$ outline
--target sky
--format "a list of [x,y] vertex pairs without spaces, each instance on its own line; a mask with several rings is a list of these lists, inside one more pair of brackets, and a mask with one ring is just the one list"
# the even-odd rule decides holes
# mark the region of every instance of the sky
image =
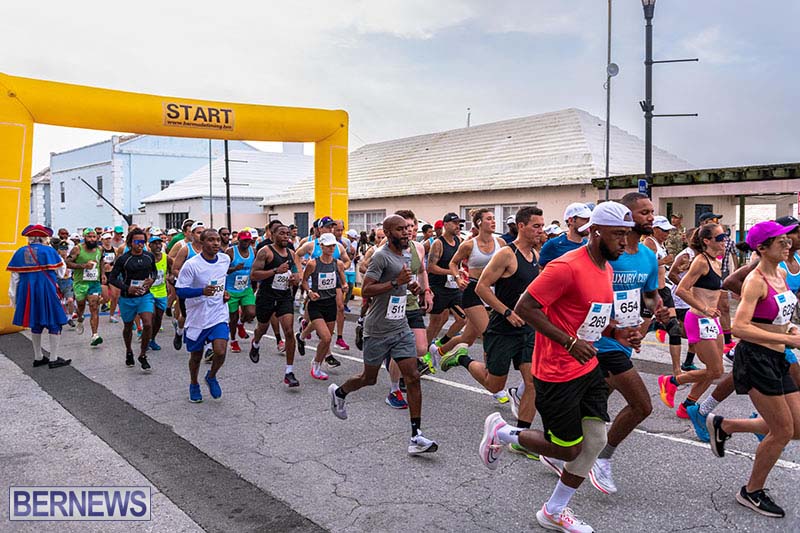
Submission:
[[[574,107],[604,118],[607,23],[607,2],[600,0],[447,0],[233,1],[210,4],[175,0],[119,2],[49,1],[0,3],[0,73],[145,93],[233,102],[345,109],[350,115],[351,150],[368,143],[464,127],[469,106],[473,125]],[[800,1],[694,0],[657,0],[654,23],[654,59],[699,58],[700,62],[654,65],[655,113],[700,113],[698,118],[660,118],[653,121],[654,143],[701,168],[800,161],[800,124],[795,97],[800,84],[796,22],[800,16]],[[638,103],[644,95],[644,21],[639,0],[613,0],[612,59],[621,68],[612,85],[611,123],[643,138],[644,121]],[[49,154],[109,138],[106,132],[36,125],[33,173],[49,164]]]

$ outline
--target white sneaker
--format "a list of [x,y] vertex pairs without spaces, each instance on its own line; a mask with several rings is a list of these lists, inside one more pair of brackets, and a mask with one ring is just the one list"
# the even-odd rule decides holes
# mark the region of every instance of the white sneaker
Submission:
[[514,417],[518,419],[519,417],[519,409],[520,399],[518,395],[518,387],[512,387],[507,390],[507,395],[511,402],[511,410]]
[[419,428],[415,437],[410,438],[408,449],[409,455],[418,455],[424,453],[432,453],[438,451],[438,445],[435,441],[425,438]]
[[565,507],[558,515],[547,513],[546,504],[536,513],[537,522],[544,528],[552,530],[570,533],[594,533],[594,529],[590,526],[576,517],[573,512],[569,507]]
[[493,394],[493,396],[500,404],[504,404],[509,402],[509,398],[505,390],[502,390],[498,392]]
[[597,459],[592,468],[589,474],[590,481],[595,488],[605,494],[613,494],[618,492],[613,479],[610,459]]
[[561,477],[564,467],[565,461],[558,459],[540,455],[540,461],[551,469],[557,476]]
[[497,468],[499,458],[504,448],[497,434],[497,430],[507,424],[500,414],[496,412],[491,414],[485,419],[483,436],[479,446],[479,456],[486,467],[492,470]]
[[[328,388],[328,392],[331,399],[330,407],[333,414],[338,418],[343,420],[347,419],[346,400],[338,397],[335,393],[339,387],[335,384],[331,383]],[[410,452],[410,448],[409,446],[409,454]]]
[[438,350],[438,346],[434,340],[429,346],[428,354],[430,352],[431,357],[434,367],[438,368],[441,357]]
[[323,370],[322,370],[321,366],[315,368],[313,363],[310,372],[311,377],[318,380],[327,380],[330,376]]
[[76,327],[76,331],[77,335],[82,335],[84,332],[84,322],[82,321],[78,321]]

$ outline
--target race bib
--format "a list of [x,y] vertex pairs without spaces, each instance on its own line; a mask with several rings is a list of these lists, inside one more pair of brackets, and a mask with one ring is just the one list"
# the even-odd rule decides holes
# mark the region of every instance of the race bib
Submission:
[[247,273],[242,275],[236,275],[234,279],[234,291],[241,291],[245,290],[248,286],[249,280],[249,276]]
[[110,264],[114,262],[115,258],[115,253],[113,252],[108,252],[103,254],[103,261],[108,264]]
[[131,280],[130,285],[132,287],[136,288],[143,287],[144,283],[144,280]]
[[209,281],[208,285],[213,286],[215,290],[215,292],[212,298],[217,298],[217,297],[221,298],[223,296],[224,288],[224,282],[217,279],[213,279]]
[[278,273],[274,274],[271,286],[273,290],[279,290],[284,291],[289,288],[289,282],[292,274],[288,271],[284,273]]
[[83,273],[83,281],[99,281],[99,272],[96,266],[90,269],[85,269]]
[[331,290],[336,288],[336,272],[322,272],[318,274],[318,290]]
[[458,288],[458,286],[455,277],[449,274],[448,273],[447,278],[445,285],[445,288],[449,288],[453,289]]
[[594,342],[600,339],[603,331],[609,324],[612,307],[612,303],[590,303],[590,308],[583,322],[576,332],[579,339],[589,342]]
[[614,302],[614,318],[618,323],[618,327],[637,327],[642,321],[640,314],[640,289],[637,288],[628,290],[615,291]]
[[165,277],[165,273],[166,272],[158,270],[157,273],[156,279],[153,285],[155,286],[159,286],[164,284]]
[[405,311],[407,298],[404,296],[396,296],[392,295],[389,300],[388,307],[387,305],[386,319],[391,320],[397,320],[401,319],[405,320]]
[[719,329],[715,320],[708,318],[704,317],[699,319],[700,340],[716,340],[719,335]]
[[774,295],[778,309],[778,313],[773,323],[776,325],[785,325],[791,322],[798,299],[790,290]]

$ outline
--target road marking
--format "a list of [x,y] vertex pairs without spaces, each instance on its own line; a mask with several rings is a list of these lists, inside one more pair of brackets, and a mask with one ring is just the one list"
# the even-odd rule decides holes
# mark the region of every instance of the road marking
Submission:
[[[708,450],[709,444],[676,436],[667,434],[652,432],[637,428],[632,431],[637,433],[679,443],[690,445]],[[427,375],[425,375],[420,378],[455,388],[488,396],[493,396],[490,392],[484,389],[447,380]],[[795,471],[800,471],[800,463],[780,459],[776,462],[776,466],[785,469]],[[756,456],[752,453],[726,448],[726,454],[734,455],[753,460]],[[363,364],[363,359],[361,358],[339,353],[331,352],[335,356],[355,362]],[[317,351],[315,346],[306,345],[306,349]],[[275,337],[270,335],[263,336],[275,340]],[[386,370],[384,366],[381,367]]]

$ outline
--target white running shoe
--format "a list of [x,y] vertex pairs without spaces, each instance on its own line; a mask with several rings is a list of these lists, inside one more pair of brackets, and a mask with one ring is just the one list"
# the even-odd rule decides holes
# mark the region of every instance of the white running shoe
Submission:
[[324,371],[322,370],[321,366],[315,368],[313,363],[310,371],[310,375],[315,379],[320,380],[325,380],[329,379],[329,375]]
[[344,420],[348,417],[345,404],[346,400],[338,397],[335,393],[339,387],[336,384],[332,383],[328,386],[328,391],[331,401],[330,407],[333,414],[338,418]]
[[540,461],[551,469],[557,476],[561,477],[564,467],[565,461],[558,459],[540,455]]
[[77,335],[82,335],[84,332],[84,322],[82,321],[78,321],[76,327],[76,331]]
[[496,412],[491,414],[485,419],[483,436],[479,446],[479,454],[482,461],[488,469],[493,470],[497,468],[499,458],[504,448],[497,434],[497,430],[507,424],[500,414]]
[[574,513],[569,507],[565,507],[558,515],[547,513],[546,504],[536,513],[537,522],[546,529],[570,533],[594,533],[594,529],[586,523],[576,517]]
[[518,419],[519,417],[519,409],[520,399],[518,395],[518,387],[512,387],[507,390],[507,395],[511,402],[511,408],[513,416]]
[[592,484],[596,489],[605,494],[613,494],[617,492],[617,489],[613,479],[612,473],[611,462],[607,459],[597,459],[589,473],[589,477]]
[[502,390],[498,392],[493,394],[493,397],[501,404],[509,403],[509,398],[505,390]]
[[431,357],[434,367],[438,368],[441,357],[438,350],[439,347],[434,340],[429,346],[428,351],[431,355]]
[[438,445],[435,441],[425,438],[419,428],[415,437],[410,438],[408,449],[409,455],[418,455],[424,453],[432,453],[438,451]]

